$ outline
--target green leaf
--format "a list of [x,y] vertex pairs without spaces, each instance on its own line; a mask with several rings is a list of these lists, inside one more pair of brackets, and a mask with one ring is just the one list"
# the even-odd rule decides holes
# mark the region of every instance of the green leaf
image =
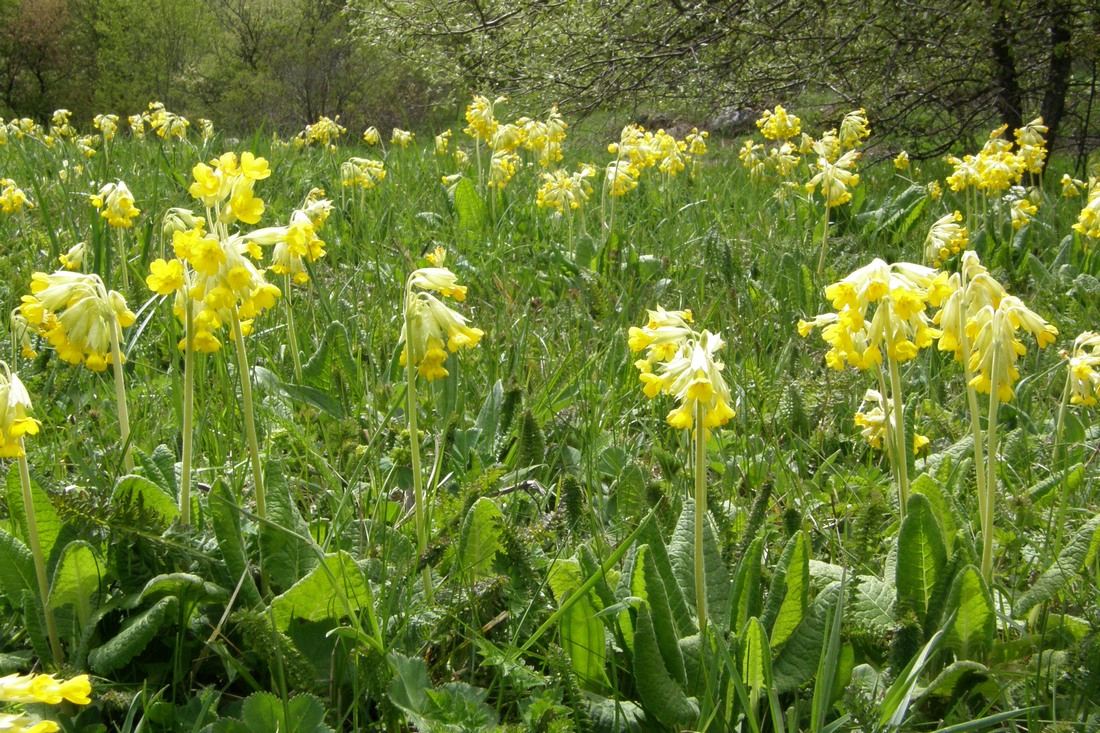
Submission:
[[307,385],[325,392],[331,392],[339,386],[336,382],[335,376],[340,373],[351,379],[358,373],[349,344],[349,340],[346,327],[338,321],[333,321],[327,327],[318,346],[306,363],[302,365],[302,376]]
[[176,458],[173,452],[166,446],[162,444],[156,446],[152,454],[148,456],[138,450],[134,449],[134,454],[141,464],[146,476],[156,484],[163,492],[172,497],[178,497],[178,489],[175,471]]
[[921,473],[910,485],[910,494],[922,494],[927,498],[936,517],[940,524],[945,545],[945,551],[949,556],[953,550],[952,544],[957,530],[955,515],[950,504],[950,500],[945,494],[941,483],[926,473]]
[[672,678],[681,685],[687,685],[687,678],[684,661],[665,589],[647,545],[642,545],[638,549],[634,564],[631,591],[632,596],[642,599],[648,604],[656,638],[665,666]]
[[[30,490],[40,546],[44,559],[49,559],[62,527],[62,523],[47,493],[41,489],[35,480],[31,477]],[[24,499],[18,467],[14,464],[8,472],[6,489],[8,511],[12,514],[13,526],[18,528],[22,540],[29,545]]]
[[239,583],[238,602],[247,607],[255,607],[262,603],[261,597],[252,574],[252,567],[245,551],[241,533],[240,516],[236,500],[228,486],[224,482],[218,481],[211,490],[208,507],[219,551],[234,588]]
[[640,702],[661,724],[681,730],[693,728],[699,715],[698,703],[693,699],[687,697],[683,690],[669,674],[662,657],[647,604],[642,603],[637,608],[633,665],[635,682]]
[[1100,513],[1085,523],[1052,564],[1024,594],[1014,603],[1013,612],[1016,617],[1022,618],[1035,606],[1052,600],[1060,593],[1092,563],[1100,549]]
[[906,517],[899,532],[896,571],[896,585],[899,608],[910,607],[924,623],[929,606],[947,559],[941,528],[929,501],[923,494],[913,494],[908,500]]
[[320,700],[312,695],[299,694],[286,701],[269,692],[255,692],[244,701],[241,710],[241,719],[237,721],[230,719],[216,721],[212,729],[219,733],[268,733],[275,731],[282,733],[333,733],[332,729],[324,723],[325,710]]
[[318,565],[318,558],[308,528],[291,497],[280,464],[271,460],[265,467],[265,478],[268,521],[261,525],[259,536],[263,571],[275,586],[282,589],[290,588]]
[[462,178],[456,184],[453,191],[453,205],[459,228],[467,230],[472,233],[483,229],[488,219],[488,213],[486,205],[478,193],[475,184],[467,178]]
[[874,576],[857,576],[854,591],[848,602],[848,611],[853,627],[865,631],[884,636],[892,632],[896,625],[895,612],[896,593],[893,585]]
[[141,600],[147,600],[169,596],[174,596],[185,602],[207,602],[227,600],[229,595],[228,591],[193,574],[178,572],[156,576],[147,582],[141,594]]
[[772,667],[774,688],[781,694],[793,691],[815,676],[818,670],[830,617],[837,612],[840,595],[840,581],[831,584],[816,597],[799,624],[776,657]]
[[97,601],[102,588],[103,576],[103,567],[96,552],[91,545],[84,541],[74,540],[66,545],[55,569],[49,595],[50,608],[59,609],[67,605],[73,605],[81,628],[86,626],[91,616],[93,602]]
[[[562,616],[559,623],[562,646],[570,657],[573,670],[582,681],[592,687],[605,687],[609,685],[605,670],[606,662],[606,644],[604,623],[597,616],[598,610],[593,600],[593,594],[588,593],[583,597],[575,601]],[[550,567],[548,583],[560,607],[582,587],[583,581],[580,564],[576,559],[557,560]]]
[[21,606],[24,592],[28,592],[37,595],[38,589],[33,556],[30,550],[18,539],[4,530],[0,528],[0,588],[13,606]]
[[[705,581],[707,590],[708,616],[718,629],[724,630],[729,618],[729,607],[730,577],[717,543],[717,534],[708,513],[704,518],[703,545]],[[692,607],[696,606],[695,589],[694,502],[686,500],[669,544],[668,551],[671,564],[686,601]]]
[[127,475],[119,479],[112,493],[112,503],[124,508],[141,511],[144,516],[156,523],[156,530],[161,531],[166,530],[179,515],[179,510],[174,499],[150,479],[136,475]]
[[430,700],[427,693],[431,688],[426,662],[419,658],[409,658],[397,652],[391,652],[389,657],[395,673],[387,688],[389,700],[406,714],[409,721],[420,731],[432,731],[431,723],[426,717],[430,710]]
[[284,593],[273,600],[271,604],[272,617],[277,629],[286,631],[292,620],[320,621],[354,616],[362,609],[370,609],[372,604],[371,591],[363,573],[351,555],[343,551],[330,555],[325,555],[324,562],[315,566],[309,574]]
[[770,642],[774,650],[780,647],[792,634],[804,617],[808,603],[809,589],[809,556],[804,532],[798,532],[790,539],[781,556],[770,586],[763,614],[760,619],[766,628],[770,628]]
[[971,659],[992,647],[995,629],[995,610],[989,589],[977,568],[969,564],[956,575],[944,610],[946,635],[945,642],[960,659]]
[[768,673],[768,669],[771,656],[771,650],[766,630],[757,617],[752,617],[747,623],[741,646],[741,679],[750,692],[751,706],[755,712],[761,695],[771,684]]
[[648,545],[651,557],[664,585],[679,637],[684,638],[698,631],[696,624],[678,580],[666,547],[655,522],[650,521],[642,525],[638,540],[639,544],[643,543]]
[[491,572],[493,561],[500,547],[500,539],[503,529],[504,517],[497,505],[488,497],[480,497],[470,508],[464,520],[459,541],[457,558],[458,562],[458,572],[473,581],[480,579]]
[[763,597],[761,578],[762,567],[763,537],[756,537],[749,546],[741,560],[734,577],[731,594],[731,617],[730,628],[738,632],[744,628],[749,619],[759,615],[762,607]]
[[479,430],[479,435],[484,436],[492,443],[499,438],[498,433],[501,409],[504,397],[503,385],[499,378],[492,386],[475,419],[474,427]]
[[646,497],[646,486],[645,475],[641,467],[634,460],[630,460],[616,479],[613,488],[613,495],[615,499],[616,513],[621,517],[637,517],[643,515],[648,508]]
[[162,599],[126,623],[119,634],[101,646],[91,651],[88,656],[89,665],[96,674],[105,675],[128,664],[134,657],[141,653],[152,640],[157,637],[163,625],[175,618],[178,608],[179,600],[172,595]]

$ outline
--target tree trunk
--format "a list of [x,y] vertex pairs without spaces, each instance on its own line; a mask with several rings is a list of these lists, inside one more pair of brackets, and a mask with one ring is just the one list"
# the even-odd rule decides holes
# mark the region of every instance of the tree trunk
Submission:
[[1072,64],[1072,58],[1070,45],[1072,34],[1072,21],[1070,8],[1065,0],[1049,0],[1049,23],[1048,27],[1050,54],[1047,76],[1047,83],[1040,110],[1044,123],[1048,127],[1047,140],[1048,150],[1053,151],[1058,135],[1060,125],[1065,109]]
[[1007,123],[1011,131],[1022,126],[1022,97],[1013,50],[1012,35],[1012,25],[1009,18],[1005,0],[990,0],[990,11],[996,15],[991,34],[990,49],[994,65],[995,99],[998,114],[1002,123]]

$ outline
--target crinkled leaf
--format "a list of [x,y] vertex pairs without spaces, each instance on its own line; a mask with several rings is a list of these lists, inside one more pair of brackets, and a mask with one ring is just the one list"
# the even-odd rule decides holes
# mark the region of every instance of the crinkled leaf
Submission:
[[309,574],[271,602],[271,613],[276,626],[281,631],[285,631],[294,619],[317,621],[344,618],[365,608],[370,608],[372,601],[371,591],[362,571],[350,554],[341,552],[325,556],[324,562],[316,565]]

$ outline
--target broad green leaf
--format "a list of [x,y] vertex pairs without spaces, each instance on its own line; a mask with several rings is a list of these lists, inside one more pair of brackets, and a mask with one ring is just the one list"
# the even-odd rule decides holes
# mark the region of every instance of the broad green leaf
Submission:
[[899,532],[896,571],[896,585],[899,608],[911,607],[919,619],[924,620],[933,594],[947,561],[947,556],[941,529],[930,502],[923,494],[913,494],[908,500],[906,517]]
[[409,720],[419,731],[432,731],[431,724],[426,717],[430,710],[430,700],[427,693],[431,688],[426,662],[419,658],[409,658],[397,652],[391,652],[389,657],[395,673],[387,688],[389,700],[406,714]]
[[648,508],[646,497],[646,483],[644,473],[636,461],[630,459],[614,482],[613,492],[617,514],[621,517],[637,517],[643,515]]
[[261,597],[252,574],[252,567],[245,551],[241,533],[240,516],[236,500],[228,486],[223,481],[218,481],[211,490],[208,505],[212,526],[217,540],[218,548],[233,587],[240,583],[237,603],[247,607],[255,607],[261,603]]
[[741,648],[741,679],[750,694],[751,706],[755,711],[762,692],[772,683],[767,674],[767,662],[770,661],[771,651],[766,631],[758,618],[754,617],[748,621],[743,637]]
[[497,380],[492,386],[475,419],[474,427],[478,429],[480,435],[487,437],[491,445],[497,438],[501,409],[504,398],[504,392],[501,380]]
[[916,703],[934,698],[949,698],[958,694],[958,687],[960,683],[965,681],[971,685],[980,680],[985,679],[991,676],[990,670],[978,662],[967,660],[957,660],[946,667],[938,674],[926,688],[922,689],[914,699]]
[[[605,670],[606,662],[606,644],[604,623],[597,617],[598,609],[593,602],[592,593],[588,594],[573,603],[562,616],[559,623],[562,645],[570,658],[574,672],[586,685],[598,688],[609,686]],[[551,566],[548,583],[560,607],[565,601],[576,593],[584,582],[579,562],[573,559],[555,561]]]
[[0,588],[13,606],[21,606],[24,592],[38,593],[38,589],[33,557],[31,552],[19,539],[0,528]]
[[971,659],[991,648],[994,639],[995,625],[995,610],[989,589],[977,568],[969,564],[956,575],[944,610],[946,637],[945,642],[960,659]]
[[178,599],[173,596],[168,596],[158,601],[152,606],[127,622],[116,636],[88,654],[88,663],[95,674],[105,675],[128,664],[132,659],[143,651],[149,643],[161,633],[162,626],[174,619],[178,609]]
[[[684,638],[698,631],[683,591],[680,586],[667,549],[655,522],[645,522],[638,539],[639,544],[647,544],[651,557],[664,585],[679,637]],[[625,581],[632,580],[630,575]]]
[[278,589],[288,589],[308,574],[318,563],[318,557],[307,527],[291,497],[280,463],[270,460],[265,467],[265,480],[268,521],[261,525],[259,535],[263,571]]
[[155,527],[159,532],[166,529],[178,518],[179,510],[175,500],[155,483],[144,476],[127,475],[118,480],[112,493],[112,503],[117,506],[137,511],[142,511],[143,515],[156,523]]
[[789,541],[781,557],[770,587],[764,612],[761,621],[770,631],[770,642],[773,649],[777,649],[788,639],[801,622],[806,612],[809,594],[809,555],[804,532],[798,532]]
[[162,444],[156,446],[152,454],[147,456],[139,450],[135,449],[134,454],[140,463],[145,473],[146,477],[153,481],[163,492],[172,497],[178,497],[178,486],[175,472],[176,458],[173,452],[166,446]]
[[56,610],[67,605],[73,605],[81,628],[85,627],[90,619],[93,602],[97,601],[102,588],[103,576],[103,567],[95,550],[86,541],[74,540],[66,545],[55,569],[49,594],[49,605]]
[[456,184],[453,191],[453,204],[459,228],[474,232],[479,231],[484,228],[488,218],[487,206],[478,193],[475,184],[467,178],[462,178]]
[[[49,559],[62,527],[62,523],[48,495],[32,477],[30,483],[30,489],[40,546],[44,558]],[[8,510],[13,518],[13,529],[18,528],[20,539],[29,546],[24,499],[18,466],[13,464],[8,472],[6,489]]]
[[1058,472],[1031,486],[1027,491],[1031,500],[1037,502],[1050,494],[1053,489],[1063,487],[1064,481],[1064,491],[1070,493],[1076,492],[1084,481],[1085,475],[1085,465],[1080,462],[1062,471]]
[[500,545],[500,537],[503,530],[504,517],[497,505],[488,497],[480,497],[471,507],[467,513],[463,523],[457,552],[458,572],[472,581],[478,580],[491,572],[493,562]]
[[952,544],[957,530],[957,526],[954,513],[948,499],[945,495],[942,487],[938,481],[927,474],[922,472],[911,484],[910,489],[911,494],[922,494],[927,498],[936,517],[940,524],[945,545],[945,551],[949,556],[953,550]]
[[772,683],[779,693],[791,692],[815,676],[818,670],[831,613],[836,613],[840,594],[840,582],[832,584],[816,597],[799,624],[776,657],[772,666],[773,678]]
[[146,600],[168,596],[174,596],[185,602],[210,601],[222,601],[227,600],[229,595],[228,591],[193,574],[178,572],[179,573],[163,574],[151,579],[142,590],[141,599]]
[[372,602],[371,591],[362,571],[350,554],[344,552],[324,556],[324,562],[317,565],[306,576],[284,593],[274,599],[271,604],[271,612],[276,628],[285,632],[293,620],[318,621],[357,616],[361,609],[370,609]]
[[1060,593],[1093,562],[1100,550],[1100,515],[1096,515],[1083,525],[1077,533],[1052,564],[1024,594],[1014,603],[1013,612],[1018,618],[1022,618],[1035,606],[1052,600]]
[[631,595],[644,601],[648,604],[656,638],[665,666],[672,678],[681,685],[687,685],[687,679],[684,661],[664,586],[647,545],[641,545],[634,561]]
[[633,663],[634,677],[639,699],[647,711],[652,712],[655,718],[665,725],[680,730],[693,728],[699,715],[698,702],[687,697],[683,690],[669,674],[662,657],[647,604],[641,603],[637,609]]
[[229,719],[222,719],[215,722],[210,729],[216,733],[268,733],[275,730],[281,733],[332,733],[332,729],[324,723],[325,710],[320,700],[312,695],[300,694],[286,700],[270,692],[255,692],[246,699],[241,708],[241,720]]
[[855,628],[884,636],[892,632],[896,625],[894,614],[896,597],[895,589],[893,585],[873,576],[857,576],[854,591],[848,600],[847,612],[850,616],[851,623]]
[[[717,543],[717,533],[708,514],[704,516],[703,537],[704,568],[708,607],[708,616],[718,629],[724,630],[729,618],[729,596],[731,580]],[[693,501],[686,501],[669,543],[668,552],[671,564],[686,601],[692,607],[696,607],[695,576],[695,557],[694,536],[695,506]]]
[[744,628],[749,619],[759,615],[762,607],[763,597],[761,578],[762,567],[763,537],[757,537],[749,546],[736,570],[733,582],[731,596],[731,619],[730,628],[738,632]]
[[347,330],[343,324],[338,321],[333,321],[327,327],[321,341],[305,364],[301,365],[303,380],[310,386],[330,393],[339,386],[336,382],[336,375],[343,374],[347,378],[354,378],[357,372],[349,344]]

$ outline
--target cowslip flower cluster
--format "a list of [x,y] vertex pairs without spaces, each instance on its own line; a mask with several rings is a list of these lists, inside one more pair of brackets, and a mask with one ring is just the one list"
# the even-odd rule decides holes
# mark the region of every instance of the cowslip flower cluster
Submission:
[[515,123],[523,129],[523,148],[533,153],[538,164],[543,167],[547,167],[554,163],[562,160],[562,144],[565,139],[568,126],[555,104],[548,112],[545,120],[521,118]]
[[[884,350],[889,358],[899,363],[915,358],[920,349],[930,346],[941,333],[932,326],[924,310],[936,295],[929,290],[937,273],[932,268],[905,262],[889,264],[876,258],[872,263],[856,270],[842,280],[827,287],[825,293],[836,312],[818,315],[811,321],[799,320],[798,332],[805,338],[815,328],[822,328],[822,338],[831,346],[825,361],[832,368],[840,370],[847,364],[862,370],[881,364]],[[867,318],[871,304],[876,304],[872,318]]]
[[374,126],[369,126],[363,133],[362,138],[365,144],[372,146],[378,145],[381,141],[381,136],[379,130]]
[[64,253],[58,256],[58,260],[64,269],[72,271],[82,271],[87,251],[87,244],[84,240],[75,244]]
[[308,125],[300,132],[298,138],[303,145],[319,144],[326,148],[333,144],[346,132],[346,128],[339,124],[339,115],[334,119],[321,115],[316,122]]
[[491,101],[484,95],[475,95],[466,109],[465,116],[468,124],[464,132],[478,141],[487,143],[491,142],[499,126],[494,110],[495,105],[506,102],[508,98],[501,96]]
[[197,163],[192,170],[194,180],[188,189],[192,197],[200,201],[212,215],[210,219],[227,226],[239,221],[248,224],[256,224],[264,212],[265,204],[253,191],[255,182],[269,177],[271,172],[267,160],[247,152],[242,153],[239,160],[235,153],[227,152],[207,163]]
[[433,292],[460,302],[465,300],[467,288],[458,284],[456,275],[445,266],[446,254],[444,249],[438,247],[427,257],[430,266],[417,269],[409,277],[406,284],[405,319],[399,342],[404,344],[400,359],[402,365],[412,364],[428,382],[448,376],[449,372],[443,365],[449,354],[475,347],[484,335],[483,330],[469,326],[465,317],[442,302]]
[[119,229],[132,227],[133,221],[141,212],[135,205],[133,196],[125,183],[120,180],[103,185],[98,192],[90,197],[90,201],[95,208],[100,210],[100,216],[105,219],[110,227]]
[[838,137],[842,149],[853,149],[862,145],[862,141],[870,135],[869,123],[864,109],[860,108],[845,115],[840,124]]
[[14,180],[6,178],[0,178],[0,212],[7,214],[17,213],[34,208],[34,204],[29,198],[24,191],[17,186]]
[[167,110],[161,102],[150,102],[149,109],[146,119],[149,125],[159,138],[164,139],[174,138],[185,139],[190,125],[189,121],[184,117]]
[[399,146],[404,149],[414,142],[415,138],[415,133],[394,127],[392,131],[391,136],[391,144]]
[[900,171],[904,171],[908,169],[910,165],[910,161],[909,154],[903,150],[892,160],[895,168]]
[[1100,239],[1100,178],[1092,177],[1089,182],[1087,202],[1079,214],[1077,220],[1072,228],[1081,234],[1093,239]]
[[[86,705],[90,703],[91,685],[88,675],[80,675],[67,680],[60,680],[49,674],[30,674],[26,675],[12,674],[0,678],[0,702],[25,704],[34,703],[56,705],[66,702],[78,705]],[[0,714],[0,730],[15,733],[54,733],[61,729],[56,722],[37,718],[21,712]]]
[[[21,314],[55,349],[62,360],[75,365],[82,364],[92,371],[102,372],[107,369],[112,350],[120,339],[118,329],[129,327],[137,317],[128,307],[124,297],[116,291],[106,289],[98,275],[61,271],[51,273],[35,272],[32,278],[31,294],[22,296]],[[124,361],[124,356],[119,352],[118,358]]]
[[346,187],[358,186],[365,190],[369,190],[385,179],[386,173],[383,161],[353,157],[341,164],[340,169],[341,184]]
[[785,140],[799,135],[801,131],[801,121],[797,116],[789,115],[782,105],[778,105],[772,110],[765,110],[760,118],[756,122],[756,126],[767,140]]
[[730,402],[730,390],[722,374],[725,365],[716,359],[716,354],[725,345],[720,336],[706,330],[699,332],[692,327],[693,319],[691,310],[667,311],[660,307],[648,312],[648,321],[644,327],[630,327],[628,334],[629,348],[636,353],[645,351],[645,356],[635,361],[646,396],[652,399],[663,393],[674,397],[680,402],[666,415],[666,420],[673,428],[689,430],[696,426],[696,417],[701,417],[703,428],[715,428],[726,424],[734,415]]
[[[893,404],[889,397],[885,397],[877,390],[868,389],[865,394],[860,410],[854,414],[854,424],[861,429],[861,434],[875,450],[883,450],[883,442],[895,428]],[[930,443],[930,439],[923,435],[914,433],[913,440],[913,451],[915,455]]]
[[967,229],[959,224],[963,219],[961,212],[957,211],[945,215],[933,223],[925,240],[924,247],[925,258],[934,267],[938,267],[948,258],[966,248],[969,241]]
[[1068,357],[1068,380],[1071,403],[1088,407],[1097,406],[1100,393],[1100,334],[1093,332],[1084,332],[1075,339],[1072,352],[1063,356]]
[[988,195],[996,195],[1019,183],[1025,173],[1040,173],[1047,154],[1045,137],[1048,128],[1042,124],[1042,118],[1037,118],[1014,132],[1016,145],[1013,151],[1013,142],[1004,137],[1008,125],[1003,125],[992,132],[978,155],[966,155],[962,158],[950,157],[946,161],[953,166],[953,173],[945,180],[953,191],[960,192],[972,187]]
[[818,171],[806,184],[807,191],[812,194],[820,187],[827,206],[832,207],[844,204],[851,200],[852,196],[849,188],[858,185],[860,178],[858,174],[852,171],[860,156],[858,152],[850,150],[839,157],[835,162],[831,162],[823,150],[818,150],[819,156],[815,164]]
[[330,200],[317,198],[324,193],[316,190],[309,196],[304,207],[292,213],[289,225],[256,230],[243,236],[246,240],[263,245],[273,245],[271,271],[277,274],[290,276],[296,284],[306,284],[310,279],[304,263],[315,262],[325,255],[325,242],[315,234],[322,226],[333,208]]
[[579,170],[571,174],[563,170],[559,170],[552,173],[542,172],[543,183],[538,190],[536,203],[538,207],[551,209],[560,215],[569,210],[576,210],[588,201],[593,190],[587,179],[595,176],[595,169],[587,165],[582,165]]
[[523,165],[519,155],[502,149],[495,151],[491,157],[489,178],[487,184],[489,188],[503,189],[512,179],[518,167]]
[[606,182],[611,196],[620,196],[637,186],[637,180],[646,169],[653,168],[670,177],[675,176],[697,157],[705,154],[708,134],[695,128],[684,140],[679,140],[661,128],[655,134],[636,124],[628,124],[621,132],[619,141],[609,144],[608,151],[617,157],[606,168]]
[[117,133],[119,117],[114,114],[99,114],[94,117],[93,124],[95,129],[99,130],[104,140],[109,141],[113,140]]
[[[22,440],[25,435],[34,435],[38,433],[40,424],[36,419],[30,417],[26,414],[32,407],[29,394],[17,374],[11,372],[6,363],[0,361],[0,458],[15,458],[25,455]],[[8,700],[4,695],[5,689],[3,685],[6,678],[0,678],[0,700]]]

